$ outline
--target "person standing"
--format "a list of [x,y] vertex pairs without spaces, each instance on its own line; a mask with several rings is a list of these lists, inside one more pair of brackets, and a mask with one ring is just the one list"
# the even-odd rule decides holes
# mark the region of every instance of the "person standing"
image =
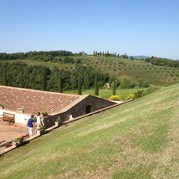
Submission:
[[32,116],[28,119],[27,126],[29,130],[29,136],[32,136],[33,134],[33,129],[34,119],[34,115],[30,115]]
[[42,112],[40,117],[41,119],[41,125],[44,126],[44,114]]
[[40,117],[40,112],[38,112],[36,116],[37,122],[37,129],[42,125],[41,116]]

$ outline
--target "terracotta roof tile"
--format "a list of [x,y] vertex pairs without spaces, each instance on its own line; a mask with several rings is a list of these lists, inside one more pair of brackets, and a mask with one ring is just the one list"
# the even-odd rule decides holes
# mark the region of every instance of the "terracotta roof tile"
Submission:
[[44,112],[48,112],[48,114],[49,114],[60,111],[71,103],[74,103],[74,101],[78,100],[82,97],[81,96],[54,92],[49,92],[45,91],[28,89],[5,86],[1,86],[0,84],[0,104],[2,104],[6,107],[4,108],[15,111],[19,108],[23,107],[25,111],[25,113],[31,114],[35,114],[39,111]]

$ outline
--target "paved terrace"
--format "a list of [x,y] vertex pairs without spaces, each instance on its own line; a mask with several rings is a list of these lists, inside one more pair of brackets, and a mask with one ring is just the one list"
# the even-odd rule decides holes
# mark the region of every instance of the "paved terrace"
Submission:
[[12,124],[9,125],[9,123],[5,121],[0,120],[0,151],[4,149],[3,143],[4,144],[15,139],[16,138],[23,136],[27,134],[28,134],[28,130],[26,126],[18,123]]

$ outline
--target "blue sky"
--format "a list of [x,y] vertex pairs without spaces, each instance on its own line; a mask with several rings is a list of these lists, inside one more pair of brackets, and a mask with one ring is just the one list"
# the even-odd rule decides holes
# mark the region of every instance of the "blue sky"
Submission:
[[122,54],[135,55],[143,55],[163,57],[174,59],[179,59],[179,0],[62,0],[0,0],[0,52],[12,53],[17,52],[60,50],[68,50],[75,52],[85,51],[87,53],[92,53],[93,50],[115,52]]

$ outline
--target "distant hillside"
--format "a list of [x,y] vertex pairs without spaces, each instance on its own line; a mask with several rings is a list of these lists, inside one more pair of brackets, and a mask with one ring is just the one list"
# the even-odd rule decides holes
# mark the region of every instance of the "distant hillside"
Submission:
[[148,56],[140,55],[138,56],[130,56],[130,58],[139,59],[146,59],[151,57]]
[[178,167],[178,150],[179,146],[178,137],[179,95],[179,84],[167,87],[156,92],[134,101],[98,114],[78,120],[78,121],[63,126],[39,138],[0,157],[0,173],[1,179],[20,179],[34,178],[38,179],[45,178],[68,178],[72,179],[93,178],[109,178],[113,179],[122,178],[152,178],[156,179],[161,178],[178,178],[179,174]]
[[[76,70],[75,73],[79,73],[78,69],[79,65],[83,66],[87,69],[92,69],[102,73],[109,76],[109,83],[116,78],[120,83],[127,80],[130,82],[131,86],[140,86],[140,83],[147,83],[151,85],[155,85],[166,86],[177,83],[179,82],[179,67],[178,69],[179,62],[166,59],[161,59],[154,57],[146,60],[130,59],[126,56],[115,56],[111,54],[105,54],[103,55],[99,53],[95,56],[82,54],[73,54],[67,51],[59,51],[55,52],[36,52],[24,54],[10,55],[11,56],[1,54],[0,62],[3,63],[8,62],[13,63],[11,62],[22,61],[29,65],[34,66],[43,66],[48,68],[52,70],[56,67],[63,70],[72,71]],[[68,78],[70,82],[71,82],[77,79],[77,76],[71,75],[72,80]],[[0,78],[0,83],[3,83],[3,75]],[[12,69],[9,69],[9,77],[12,72]],[[0,67],[1,74],[3,74],[3,68]],[[145,56],[138,56],[138,58],[147,57]],[[28,82],[25,84],[20,85],[22,86],[26,86]],[[104,79],[103,82],[99,81],[103,86]],[[18,78],[20,79],[24,77],[23,76]],[[83,78],[81,81],[85,81]],[[37,82],[38,85],[41,82]],[[51,84],[55,84],[52,81]],[[84,77],[86,75],[81,75]]]
[[36,61],[26,61],[26,63],[31,64],[38,64],[50,66],[56,66],[61,69],[61,68],[71,70],[71,69],[75,69],[76,63],[73,63],[79,59],[78,63],[87,67],[91,67],[106,74],[109,74],[110,78],[116,78],[121,81],[125,79],[129,80],[133,83],[139,83],[140,80],[145,81],[149,83],[149,84],[165,86],[177,83],[179,82],[179,68],[170,67],[164,66],[154,65],[149,62],[138,60],[131,60],[127,58],[105,57],[82,56],[80,56],[74,57],[73,55],[72,59],[74,59],[74,62],[69,63],[65,63],[61,62],[66,58],[61,58],[62,61],[52,61],[48,62]]

